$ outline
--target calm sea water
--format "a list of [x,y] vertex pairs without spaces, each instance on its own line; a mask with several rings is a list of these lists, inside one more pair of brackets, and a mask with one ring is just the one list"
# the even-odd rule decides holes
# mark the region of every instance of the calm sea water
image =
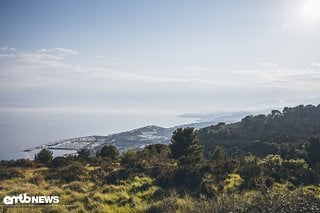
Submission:
[[34,153],[26,153],[22,152],[23,149],[29,147],[54,141],[64,139],[75,137],[94,135],[106,135],[129,130],[148,125],[158,125],[164,127],[168,127],[176,125],[194,122],[196,120],[187,118],[177,117],[177,114],[170,112],[155,113],[149,112],[130,113],[98,112],[61,112],[29,110],[2,110],[0,113],[0,159],[33,158]]

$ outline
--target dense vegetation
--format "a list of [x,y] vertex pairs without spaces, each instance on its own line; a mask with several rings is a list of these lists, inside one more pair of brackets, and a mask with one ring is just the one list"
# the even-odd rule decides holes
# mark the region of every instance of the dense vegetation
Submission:
[[158,144],[146,146],[143,150],[129,150],[121,154],[114,146],[104,146],[95,157],[90,157],[88,150],[80,150],[76,156],[60,157],[53,158],[51,152],[46,149],[41,150],[35,157],[34,161],[23,159],[8,161],[0,161],[0,197],[25,193],[32,195],[60,195],[60,203],[69,206],[50,206],[26,208],[20,208],[1,207],[10,212],[20,211],[41,212],[66,212],[70,211],[87,212],[248,212],[320,212],[320,106],[300,106],[292,108],[285,108],[283,112],[273,111],[268,116],[248,116],[240,122],[232,124],[220,124],[202,129],[198,131],[191,128],[181,128],[176,130],[172,137],[170,145]]
[[218,145],[223,147],[228,150],[230,154],[232,153],[236,155],[243,153],[245,154],[249,152],[260,157],[264,157],[269,154],[278,154],[285,158],[292,158],[303,157],[304,148],[302,146],[310,136],[315,135],[320,133],[320,105],[316,106],[310,105],[305,106],[299,105],[300,106],[290,108],[285,107],[282,112],[273,109],[269,115],[259,115],[255,116],[251,115],[247,116],[239,122],[230,124],[220,123],[214,126],[210,126],[199,130],[199,137],[200,143],[204,145],[207,152],[209,152]]

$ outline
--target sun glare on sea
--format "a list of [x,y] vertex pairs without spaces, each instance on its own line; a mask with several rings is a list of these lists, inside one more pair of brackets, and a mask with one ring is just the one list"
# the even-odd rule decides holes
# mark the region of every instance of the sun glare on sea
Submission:
[[312,21],[319,21],[320,19],[320,0],[305,0],[307,1],[303,2],[301,10],[302,16],[306,19]]

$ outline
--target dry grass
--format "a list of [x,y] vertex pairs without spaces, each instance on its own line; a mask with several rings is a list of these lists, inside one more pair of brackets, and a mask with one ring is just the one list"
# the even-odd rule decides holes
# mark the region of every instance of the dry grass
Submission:
[[[116,185],[107,185],[99,186],[94,183],[87,180],[85,181],[74,181],[67,184],[52,180],[45,180],[42,175],[46,172],[46,168],[35,169],[27,169],[23,171],[24,177],[22,178],[15,178],[1,181],[0,186],[0,197],[2,198],[7,195],[17,195],[25,193],[29,195],[59,195],[59,206],[52,206],[40,207],[42,206],[23,208],[6,208],[7,212],[71,212],[86,212],[90,211],[95,212],[142,212],[146,211],[152,203],[152,196],[158,188],[153,185],[153,180],[148,177],[135,177],[133,180],[123,181]],[[75,205],[73,206],[64,206],[62,205]]]

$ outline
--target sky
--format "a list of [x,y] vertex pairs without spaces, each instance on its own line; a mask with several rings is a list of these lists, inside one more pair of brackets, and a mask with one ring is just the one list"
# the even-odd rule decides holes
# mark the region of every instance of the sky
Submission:
[[19,110],[80,111],[104,111],[120,113],[137,112],[173,113],[180,114],[192,112],[200,112],[258,110],[303,104],[320,104],[320,0],[245,0],[241,1],[189,0],[115,0],[78,1],[72,0],[60,1],[38,0],[0,0],[0,109],[3,112]]

